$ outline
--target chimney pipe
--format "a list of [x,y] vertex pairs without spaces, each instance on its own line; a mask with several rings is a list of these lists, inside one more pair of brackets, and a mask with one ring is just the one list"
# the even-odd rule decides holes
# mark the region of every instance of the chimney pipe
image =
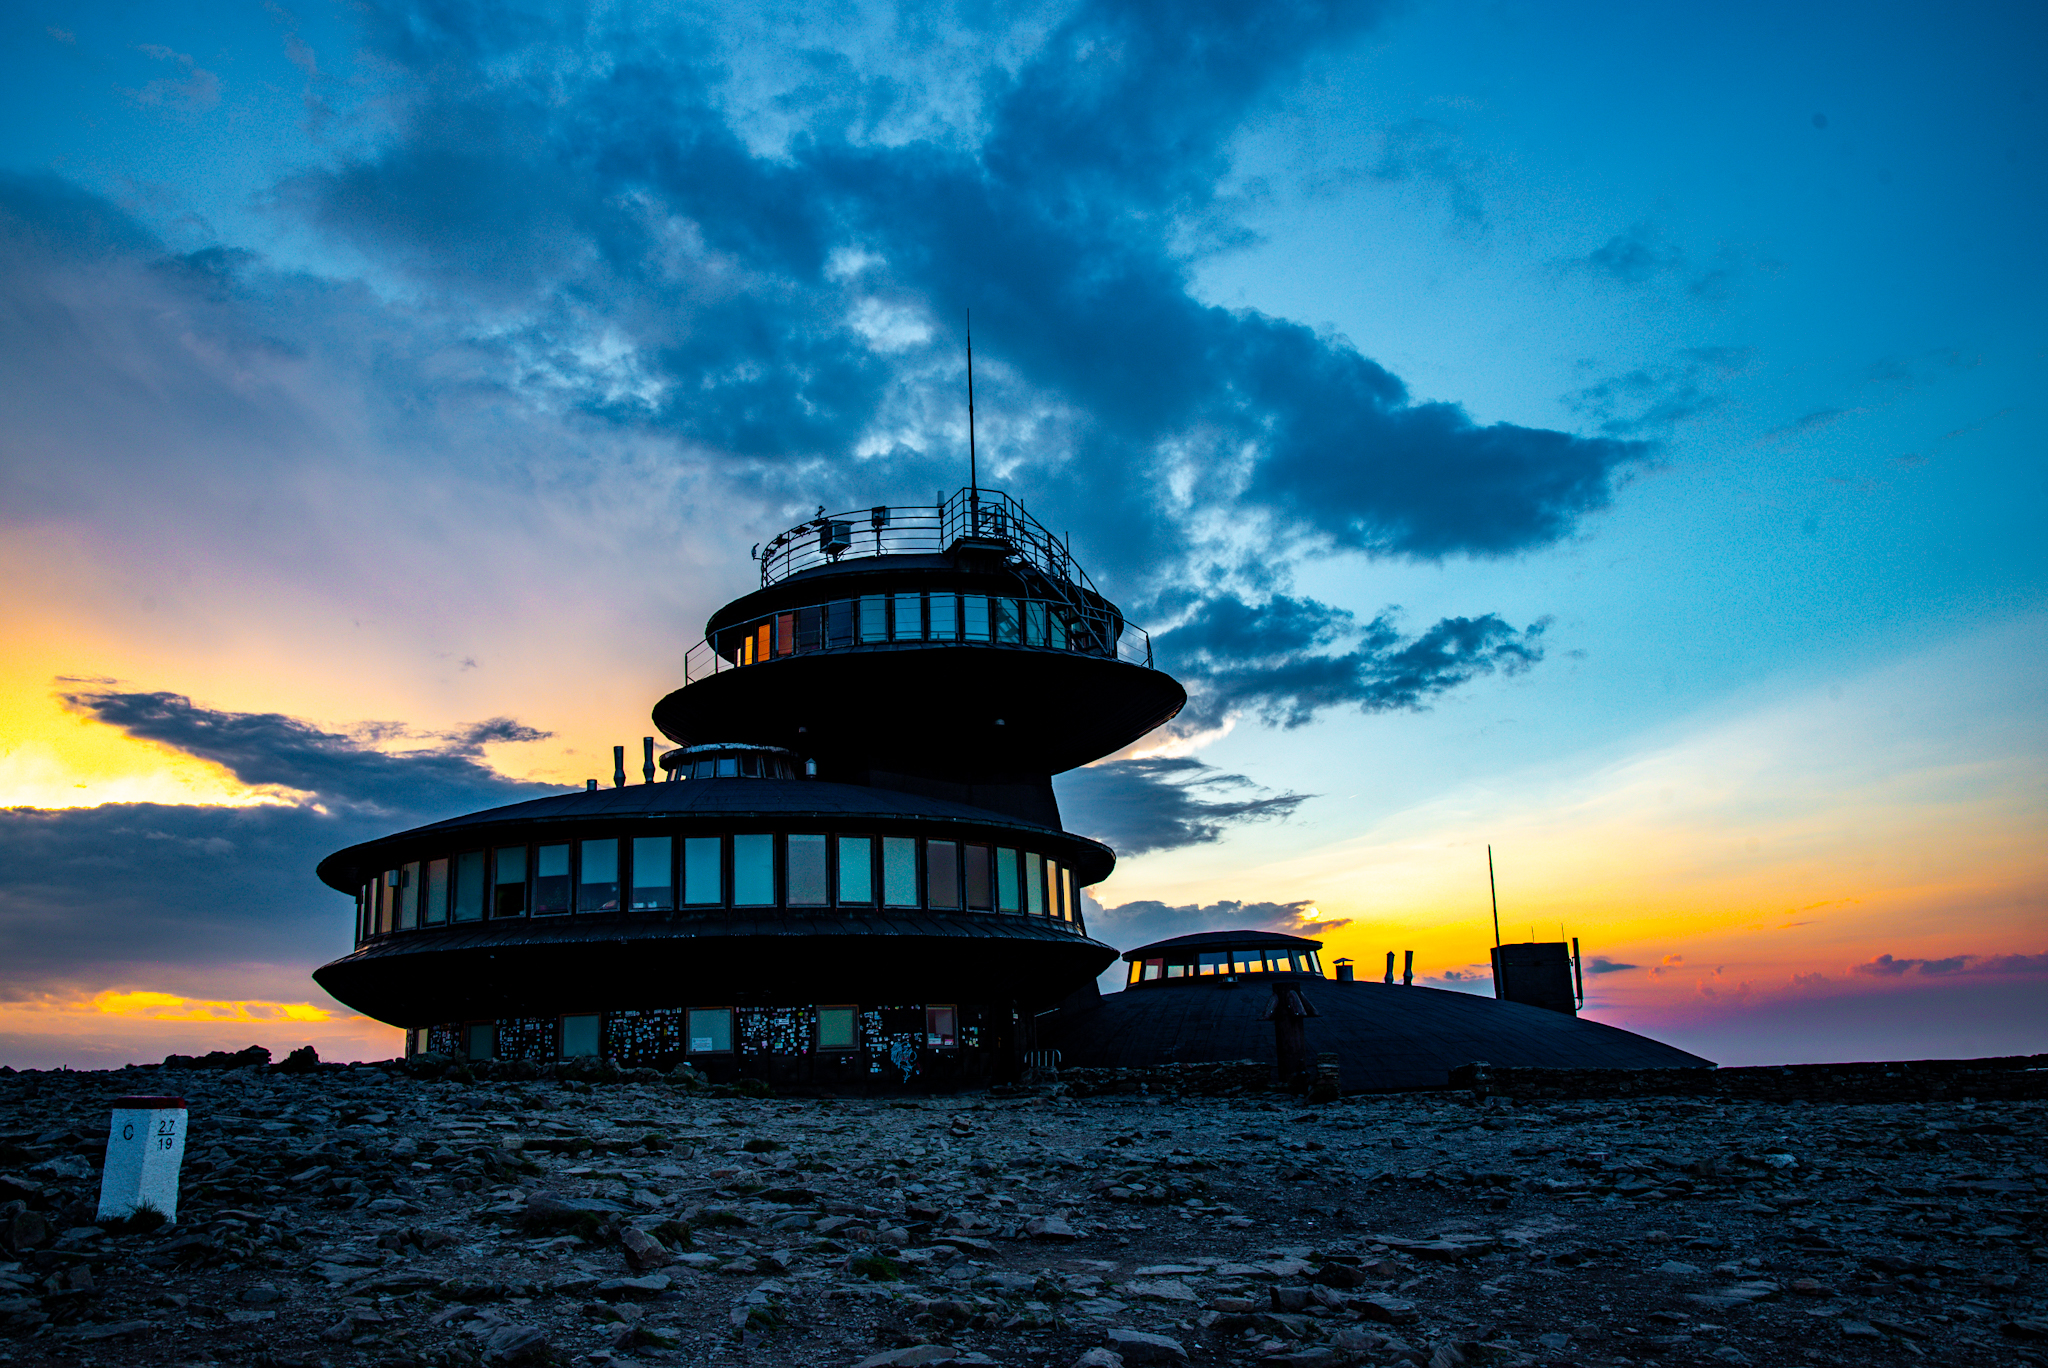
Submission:
[[598,789],[598,781],[593,778],[586,781],[586,792],[596,792]]
[[645,783],[653,784],[656,768],[654,757],[654,738],[649,736],[643,738],[643,765],[642,770]]
[[1338,982],[1355,982],[1354,965],[1349,959],[1339,959],[1336,963],[1336,974]]
[[1405,952],[1405,958],[1403,974],[1403,986],[1412,986],[1413,980],[1413,964],[1414,952],[1410,950]]
[[613,779],[615,787],[625,787],[626,777],[624,766],[624,745],[616,745],[613,747],[615,767]]
[[1387,952],[1386,970],[1384,982],[1388,985],[1392,985],[1394,977],[1395,951]]

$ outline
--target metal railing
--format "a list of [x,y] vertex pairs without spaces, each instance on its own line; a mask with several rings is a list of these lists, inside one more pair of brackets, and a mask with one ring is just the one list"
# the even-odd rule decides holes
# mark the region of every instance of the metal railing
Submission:
[[1116,612],[1065,599],[918,593],[862,596],[785,609],[720,632],[718,641],[704,640],[691,647],[685,655],[685,684],[723,671],[824,653],[900,650],[949,645],[1064,652],[1118,660],[1155,669],[1148,632],[1124,622]]

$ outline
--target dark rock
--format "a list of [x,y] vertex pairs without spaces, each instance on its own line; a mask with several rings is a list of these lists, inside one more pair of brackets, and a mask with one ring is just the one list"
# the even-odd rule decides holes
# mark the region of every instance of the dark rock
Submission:
[[507,1325],[492,1331],[483,1342],[481,1359],[488,1368],[541,1368],[554,1362],[556,1357],[545,1332],[532,1325]]

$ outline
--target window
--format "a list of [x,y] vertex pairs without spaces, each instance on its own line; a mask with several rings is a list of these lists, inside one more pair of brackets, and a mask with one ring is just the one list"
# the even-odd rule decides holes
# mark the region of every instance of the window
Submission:
[[1179,962],[1170,962],[1165,965],[1165,976],[1169,979],[1175,979],[1189,976],[1189,966]]
[[795,649],[796,639],[795,614],[781,614],[776,619],[775,647],[777,655],[790,655]]
[[989,911],[993,907],[990,847],[971,844],[962,847],[966,894],[966,905],[970,910]]
[[1048,859],[1046,863],[1048,894],[1047,915],[1057,920],[1064,916],[1064,905],[1062,900],[1063,886],[1063,871],[1056,861]]
[[869,837],[838,837],[838,902],[842,904],[869,904],[873,902],[872,842]]
[[689,1053],[729,1053],[732,1049],[733,1027],[733,1014],[730,1008],[692,1009],[688,1012]]
[[1022,604],[1023,614],[1023,643],[1030,646],[1045,646],[1047,636],[1047,605],[1041,601],[1027,601]]
[[466,1055],[469,1060],[484,1060],[492,1058],[495,1052],[495,1023],[487,1022],[469,1024],[466,1029]]
[[817,1009],[817,1047],[818,1051],[837,1050],[852,1050],[858,1048],[857,1008],[853,1006],[822,1006]]
[[563,1016],[560,1023],[560,1058],[594,1058],[600,1053],[600,1016],[594,1014]]
[[826,837],[820,834],[792,834],[786,838],[786,902],[792,906],[820,906],[828,903],[827,859]]
[[918,906],[917,845],[914,837],[884,837],[882,841],[883,891],[885,905],[895,907],[913,907]]
[[950,594],[936,594],[929,597],[929,636],[936,640],[955,640],[958,634],[957,623],[957,596]]
[[733,903],[737,906],[768,906],[775,904],[774,837],[765,833],[733,836]]
[[1319,977],[1323,975],[1324,971],[1321,965],[1318,952],[1309,952],[1303,956],[1305,971],[1313,974]]
[[570,889],[569,846],[567,842],[536,847],[533,908],[536,915],[566,913],[570,907]]
[[797,641],[796,649],[801,652],[816,651],[823,646],[823,607],[807,607],[798,610],[796,623]]
[[446,858],[429,861],[426,866],[426,881],[422,914],[422,924],[441,924],[447,920],[448,889],[450,861]]
[[717,837],[693,837],[684,839],[684,903],[691,905],[716,905],[724,902],[721,839]]
[[1049,613],[1049,644],[1061,650],[1069,649],[1069,638],[1067,624],[1057,611]]
[[1015,849],[996,848],[996,905],[998,911],[1014,913],[1020,911],[1020,897],[1018,853]]
[[614,911],[619,909],[618,843],[616,839],[580,841],[576,907],[578,911]]
[[771,651],[772,624],[764,622],[755,629],[754,637],[753,658],[755,662],[764,661],[769,658]]
[[854,643],[856,606],[855,600],[834,601],[829,606],[827,627],[826,631],[828,648],[839,649],[849,647]]
[[984,642],[990,640],[989,600],[982,596],[962,596],[961,601],[965,640]]
[[950,1048],[958,1046],[957,1019],[957,1008],[950,1006],[931,1006],[926,1009],[927,1046]]
[[1161,978],[1163,970],[1163,960],[1157,959],[1143,960],[1143,981],[1153,981]]
[[1044,915],[1044,894],[1042,858],[1038,853],[1026,853],[1024,860],[1025,877],[1024,881],[1025,911],[1032,915]]
[[1229,970],[1229,953],[1225,951],[1205,951],[1198,954],[1198,968],[1201,975],[1227,974]]
[[394,891],[399,875],[398,870],[386,870],[375,883],[376,897],[375,930],[381,934],[392,930]]
[[1261,972],[1263,967],[1259,951],[1248,949],[1238,949],[1233,951],[1233,971],[1238,974]]
[[629,905],[636,910],[665,910],[674,907],[674,889],[671,865],[671,837],[662,836],[633,838],[631,848],[632,894]]
[[991,599],[993,615],[993,636],[996,641],[1007,644],[1017,644],[1020,637],[1019,601],[1011,598]]
[[933,908],[954,909],[961,907],[957,843],[950,842],[927,841],[926,846],[926,873],[927,905]]
[[418,908],[420,885],[420,863],[410,862],[402,866],[400,872],[398,929],[409,930],[418,925]]
[[923,596],[918,594],[897,594],[893,600],[893,638],[899,641],[917,640],[923,637]]
[[738,777],[739,772],[737,756],[718,757],[715,761],[715,777],[723,778]]
[[485,851],[478,850],[460,854],[456,858],[454,887],[453,920],[459,922],[476,921],[483,917],[485,905]]
[[1143,967],[1142,962],[1132,960],[1129,964],[1128,983],[1133,984],[1138,983],[1141,978]]
[[508,917],[524,915],[527,910],[526,847],[499,848],[495,851],[492,904],[492,917]]
[[873,595],[859,599],[859,638],[862,643],[882,642],[888,640],[887,608],[888,600],[885,596]]

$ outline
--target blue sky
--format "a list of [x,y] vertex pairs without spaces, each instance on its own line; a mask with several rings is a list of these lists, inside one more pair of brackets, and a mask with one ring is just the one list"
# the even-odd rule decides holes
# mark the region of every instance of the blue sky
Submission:
[[[1060,528],[1196,697],[1175,733],[1060,784],[1069,818],[1126,849],[1096,927],[1118,943],[1230,919],[1318,925],[1347,953],[1415,944],[1432,983],[1470,984],[1488,839],[1529,915],[1605,947],[1595,1011],[1719,1058],[2018,1049],[2038,1036],[2044,898],[2043,603],[2043,14],[2035,7],[1214,4],[1007,7],[18,6],[6,21],[0,106],[7,366],[0,558],[13,578],[0,798],[57,847],[156,812],[183,841],[255,804],[288,809],[307,849],[391,814],[354,788],[282,783],[279,765],[207,752],[192,718],[283,718],[354,753],[417,757],[420,813],[500,781],[578,780],[644,724],[707,612],[746,581],[744,549],[813,507],[920,500],[962,476],[958,316],[974,308],[986,469]],[[251,959],[232,922],[169,957],[43,956],[11,982],[20,1052],[147,1048],[171,1025],[78,1006],[112,991],[227,1004],[307,1002],[306,968],[337,949],[347,915],[274,851],[253,878],[296,930]],[[99,913],[83,867],[0,891],[0,938]],[[1980,992],[1965,1036],[1934,980],[1967,971]],[[136,707],[159,692],[191,697],[192,713]],[[1738,928],[1812,904],[1767,937]]]

